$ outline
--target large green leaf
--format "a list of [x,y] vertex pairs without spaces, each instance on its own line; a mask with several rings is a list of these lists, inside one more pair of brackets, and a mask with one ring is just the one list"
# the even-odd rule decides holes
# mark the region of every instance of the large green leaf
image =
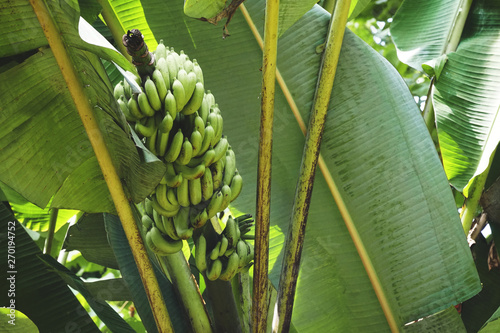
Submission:
[[484,171],[489,164],[491,155],[500,141],[500,121],[499,117],[500,99],[500,36],[498,32],[500,27],[500,3],[488,1],[475,1],[469,13],[460,44],[455,52],[450,54],[440,76],[436,81],[433,101],[435,108],[438,133],[444,168],[450,181],[457,189],[464,190],[466,196],[470,180]]
[[422,70],[422,64],[426,63],[441,56],[444,52],[448,42],[451,30],[459,12],[461,1],[457,0],[436,1],[430,0],[421,1],[413,0],[405,0],[397,12],[390,27],[391,35],[397,48],[399,60],[409,65],[418,70]]
[[[9,295],[6,288],[0,296],[0,306],[5,307],[10,305],[13,299],[15,308],[21,311],[31,319],[41,332],[63,332],[67,330],[73,330],[78,328],[80,332],[99,332],[98,328],[72,292],[59,276],[49,269],[39,257],[43,254],[27,233],[22,225],[17,222],[9,210],[4,204],[0,202],[0,224],[2,232],[0,234],[0,254],[4,259],[1,266],[0,279],[4,281],[13,276],[14,280],[13,286],[9,285],[14,294]],[[7,283],[2,282],[2,286],[7,287]],[[14,257],[7,258],[9,254]],[[6,259],[15,259],[10,261]]]
[[[322,153],[366,247],[399,325],[439,312],[476,294],[480,287],[476,271],[459,221],[451,191],[430,137],[408,88],[393,67],[352,33],[346,32],[322,146]],[[255,192],[259,122],[262,53],[242,16],[237,12],[231,23],[231,37],[221,40],[219,28],[196,21],[183,21],[182,4],[166,4],[160,0],[142,1],[144,17],[137,17],[137,24],[144,24],[145,18],[154,37],[198,60],[204,71],[205,87],[213,92],[224,117],[224,131],[236,153],[238,167],[245,181],[244,191],[234,203],[239,211],[252,212],[255,208]],[[386,320],[358,255],[323,177],[318,174],[312,200],[292,322],[298,331],[318,331],[341,332],[349,331],[378,332],[389,330]],[[278,88],[275,101],[274,140],[273,144],[272,223],[270,258],[270,277],[273,284],[278,285],[284,235],[288,225],[304,141],[303,135],[282,93]],[[278,66],[303,117],[307,120],[312,103],[321,56],[315,50],[324,40],[330,16],[318,7],[314,7],[280,38],[278,52]],[[264,1],[248,0],[244,3],[261,33],[264,20]],[[448,321],[460,320],[452,316],[437,316]],[[128,30],[136,26],[127,15]]]
[[[52,207],[82,209],[90,212],[115,210],[91,146],[59,68],[50,49],[40,49],[32,52],[28,58],[0,74],[0,98],[2,102],[0,109],[1,133],[0,180],[40,207],[45,207],[55,193]],[[133,201],[138,202],[150,193],[164,172],[164,166],[159,160],[148,157],[135,146],[128,133],[128,128],[112,95],[112,87],[101,63],[96,56],[75,47],[68,47],[68,52],[91,104],[118,173],[130,191]],[[83,44],[78,33],[79,16],[76,1],[60,2],[49,2],[49,10],[56,21],[68,46],[79,46]],[[20,5],[9,2],[0,8],[2,15]],[[13,33],[24,46],[24,36],[14,29],[3,31],[9,35]],[[25,10],[23,19],[33,21],[34,11]]]

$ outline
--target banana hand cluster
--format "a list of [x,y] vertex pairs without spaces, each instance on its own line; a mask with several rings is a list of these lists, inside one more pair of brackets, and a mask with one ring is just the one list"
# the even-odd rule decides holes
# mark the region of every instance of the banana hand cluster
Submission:
[[208,279],[212,281],[218,279],[226,281],[230,280],[239,272],[250,267],[254,256],[254,249],[252,244],[245,240],[254,238],[247,234],[253,225],[253,220],[251,215],[247,214],[234,218],[229,215],[223,234],[217,234],[210,223],[205,226],[201,231],[194,236],[195,244],[195,264],[200,272],[205,272]]
[[147,148],[166,164],[166,172],[156,190],[145,200],[144,205],[152,208],[152,213],[145,213],[147,230],[146,243],[159,255],[182,248],[182,240],[192,237],[194,229],[203,227],[209,219],[225,209],[241,192],[243,181],[236,168],[235,155],[227,139],[223,134],[223,117],[213,94],[204,88],[203,72],[196,60],[191,61],[183,51],[177,52],[172,48],[167,48],[161,40],[154,54],[155,69],[150,77],[145,77],[142,83],[143,91],[137,94],[133,94],[130,86],[126,80],[120,82],[114,89],[114,95],[127,120],[142,140]]

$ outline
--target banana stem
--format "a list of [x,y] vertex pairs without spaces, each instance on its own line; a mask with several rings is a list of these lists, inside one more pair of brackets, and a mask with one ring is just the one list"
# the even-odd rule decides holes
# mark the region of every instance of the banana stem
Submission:
[[154,272],[131,209],[130,204],[125,194],[122,184],[114,166],[103,136],[92,110],[89,101],[81,84],[69,54],[61,38],[62,33],[58,29],[53,21],[48,9],[42,0],[29,0],[32,6],[46,37],[61,71],[90,141],[119,216],[129,243],[150,303],[159,332],[173,332],[170,319]]
[[212,306],[215,332],[224,332],[241,333],[243,332],[239,317],[232,286],[230,281],[225,281],[219,280],[211,281],[203,274],[206,286],[205,293]]
[[324,0],[323,5],[322,5],[324,9],[328,11],[331,15],[333,12],[336,4],[336,0]]
[[252,297],[250,288],[251,284],[248,270],[235,275],[231,281],[233,292],[234,297],[236,300],[236,304],[241,325],[243,333],[250,333],[250,324],[251,302]]
[[285,245],[277,299],[277,309],[273,323],[273,332],[288,332],[290,327],[294,300],[300,265],[300,261],[308,213],[316,168],[318,161],[321,141],[335,75],[350,7],[350,0],[345,1],[338,1],[331,21],[319,76],[318,83],[302,157],[302,162],[294,200],[292,216]]
[[109,28],[114,40],[116,41],[116,45],[120,52],[130,61],[132,60],[132,57],[128,54],[125,46],[123,45],[122,40],[123,36],[126,32],[119,20],[114,10],[110,4],[108,0],[98,0],[98,3],[101,5],[102,9],[101,13],[108,28]]
[[50,211],[49,228],[48,233],[45,244],[44,253],[47,254],[51,255],[53,241],[57,219],[59,209],[53,207]]
[[183,304],[185,312],[188,316],[194,333],[208,333],[212,332],[211,323],[202,297],[200,293],[198,285],[195,278],[191,272],[190,268],[182,251],[177,252],[177,253],[159,257],[159,261],[166,267],[172,282]]
[[276,75],[276,66],[277,52],[279,0],[267,0],[266,2],[262,75],[263,75],[261,99],[260,138],[259,142],[258,163],[255,227],[255,247],[253,285],[252,318],[251,316],[252,331],[256,333],[266,332],[268,307],[268,273],[269,239],[271,183],[272,132],[274,109],[274,98]]

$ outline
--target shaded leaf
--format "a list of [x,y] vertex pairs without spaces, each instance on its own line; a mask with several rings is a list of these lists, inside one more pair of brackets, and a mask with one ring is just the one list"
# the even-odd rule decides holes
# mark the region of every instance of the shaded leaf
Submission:
[[390,31],[398,52],[398,58],[403,62],[418,70],[422,70],[422,64],[437,58],[443,54],[447,45],[450,32],[459,12],[461,1],[457,0],[436,1],[428,0],[423,1],[405,0],[402,4],[395,15],[391,24]]
[[86,287],[86,285],[82,279],[62,265],[53,258],[47,255],[42,255],[41,259],[50,269],[60,276],[66,283],[81,294],[85,299],[92,309],[97,315],[101,321],[105,323],[108,328],[113,332],[129,332],[133,333],[135,332],[120,316],[110,305],[100,298],[96,298]]
[[119,269],[114,253],[108,242],[108,239],[104,224],[104,219],[103,214],[89,214],[82,217],[77,223],[70,226],[63,247],[66,251],[77,250],[81,253],[84,258],[90,262],[96,263],[103,266],[115,269]]
[[[0,306],[10,305],[11,299],[15,299],[15,307],[29,317],[41,332],[61,332],[78,329],[82,332],[100,332],[88,314],[71,291],[59,276],[49,269],[39,257],[42,253],[20,224],[16,221],[6,206],[2,203],[0,207],[0,225],[2,229],[0,236],[0,254],[3,258],[7,258],[8,250],[8,243],[14,233],[15,253],[15,274],[7,266],[7,260],[2,260],[2,268],[0,272],[0,280],[5,281],[14,274],[15,282],[15,298],[9,298],[7,292],[3,292],[0,296]],[[14,225],[16,231],[7,232]]]

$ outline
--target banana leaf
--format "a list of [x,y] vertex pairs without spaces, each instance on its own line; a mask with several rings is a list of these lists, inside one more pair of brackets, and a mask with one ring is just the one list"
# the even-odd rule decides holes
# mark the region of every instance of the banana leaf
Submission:
[[125,320],[104,300],[100,297],[97,297],[88,290],[85,282],[74,273],[70,271],[49,255],[44,255],[39,258],[49,267],[49,269],[61,277],[61,279],[67,283],[71,287],[82,295],[90,306],[91,308],[112,332],[128,332],[132,333],[135,332]]
[[110,246],[105,228],[103,214],[86,214],[75,224],[72,224],[69,228],[64,242],[63,249],[67,251],[78,250],[87,261],[115,269],[119,269],[114,252]]
[[[378,54],[348,30],[345,37],[322,146],[322,153],[331,177],[337,185],[370,256],[399,326],[442,311],[475,295],[480,289],[478,277],[460,224],[453,197],[433,144],[408,88],[394,68]],[[244,213],[255,210],[255,191],[258,142],[262,53],[244,18],[238,11],[231,21],[231,36],[222,41],[219,29],[195,20],[184,20],[182,5],[154,1],[142,1],[143,15],[131,20],[130,9],[138,14],[137,2],[113,1],[115,12],[126,29],[147,26],[148,40],[154,45],[162,38],[167,46],[183,51],[192,59],[196,58],[204,72],[205,88],[212,91],[224,117],[224,131],[236,154],[238,168],[245,181],[243,192],[233,206]],[[326,331],[335,332],[354,331],[373,332],[388,331],[388,324],[324,177],[318,172],[312,199],[292,322],[298,331]],[[270,280],[278,286],[284,237],[290,216],[304,140],[296,118],[292,113],[282,91],[277,89],[275,105],[273,155],[270,257]],[[321,55],[315,50],[323,43],[330,17],[322,8],[315,6],[283,34],[278,44],[278,66],[303,119],[307,122],[314,94]],[[245,5],[262,36],[265,1],[247,0]],[[457,316],[438,316],[443,323],[459,324]]]
[[500,96],[499,92],[500,82],[500,40],[497,23],[500,18],[500,3],[480,0],[474,2],[470,10],[461,40],[456,51],[450,54],[440,76],[436,81],[433,99],[435,110],[439,141],[444,167],[451,184],[468,196],[468,191],[475,177],[484,172],[490,163],[492,155],[500,140]]
[[[79,209],[89,212],[114,212],[114,207],[88,138],[60,70],[50,49],[45,48],[46,41],[36,43],[36,49],[31,39],[18,31],[17,25],[5,30],[5,34],[19,39],[18,54],[7,50],[0,56],[15,55],[14,64],[0,74],[0,97],[2,104],[0,111],[1,134],[0,139],[0,180],[31,202],[42,208],[46,207],[51,197],[55,196],[51,207]],[[130,138],[128,127],[113,98],[112,87],[101,63],[95,55],[72,46],[84,45],[78,34],[79,11],[76,1],[60,2],[48,2],[50,11],[60,29],[72,61],[80,77],[80,85],[85,88],[114,163],[120,176],[128,187],[132,200],[138,202],[150,193],[164,172],[164,165],[148,152],[141,152]],[[36,17],[29,3],[22,1],[5,3],[0,9],[0,15],[5,16],[11,11],[19,11],[19,22],[35,22]]]
[[423,1],[409,0],[404,0],[394,17],[390,29],[391,35],[398,52],[398,58],[403,62],[418,70],[422,71],[422,65],[438,58],[444,53],[449,39],[450,32],[459,12],[460,6],[462,1],[458,0],[437,1],[427,0]]
[[[13,275],[15,280],[14,297],[9,297],[6,291],[0,297],[0,307],[10,306],[12,298],[15,302],[15,307],[31,319],[41,332],[61,332],[78,328],[82,332],[100,332],[86,311],[66,284],[57,274],[50,270],[40,258],[43,254],[27,233],[22,225],[18,223],[6,205],[0,202],[0,223],[2,230],[0,237],[0,255],[4,258],[0,274],[0,278],[5,281]],[[15,246],[15,254],[8,250],[9,242],[13,242]],[[9,254],[13,255],[14,267],[7,267],[13,261],[7,261]],[[15,231],[10,231],[10,226],[15,226]]]

